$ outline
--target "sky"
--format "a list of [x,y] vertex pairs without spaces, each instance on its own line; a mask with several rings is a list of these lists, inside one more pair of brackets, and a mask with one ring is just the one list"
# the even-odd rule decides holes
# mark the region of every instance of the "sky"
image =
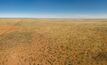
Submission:
[[3,18],[7,17],[8,18],[12,18],[16,17],[17,19],[17,17],[22,18],[107,18],[107,0],[0,0],[0,15],[1,19],[3,16]]

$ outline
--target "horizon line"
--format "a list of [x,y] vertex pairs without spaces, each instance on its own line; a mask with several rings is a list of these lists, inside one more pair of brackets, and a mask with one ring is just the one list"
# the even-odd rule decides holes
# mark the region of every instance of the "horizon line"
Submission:
[[43,17],[45,18],[42,17],[38,18],[40,17],[0,17],[0,19],[82,19],[86,20],[84,19],[88,20],[86,19],[92,20],[96,20],[94,19],[99,20],[103,20],[101,19],[106,20],[107,18],[62,18],[64,17],[60,18],[61,17],[57,18],[59,17],[54,18],[56,17],[50,18],[45,17],[47,18]]

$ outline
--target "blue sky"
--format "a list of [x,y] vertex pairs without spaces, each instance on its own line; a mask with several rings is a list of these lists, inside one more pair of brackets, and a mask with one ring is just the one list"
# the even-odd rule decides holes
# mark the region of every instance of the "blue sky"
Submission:
[[37,18],[107,18],[107,0],[0,0],[0,17],[21,17],[28,18],[26,17],[30,18],[28,17],[32,18],[30,17]]

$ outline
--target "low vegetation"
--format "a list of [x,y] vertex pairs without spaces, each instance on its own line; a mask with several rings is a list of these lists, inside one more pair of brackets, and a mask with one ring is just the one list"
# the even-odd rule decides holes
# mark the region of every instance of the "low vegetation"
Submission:
[[107,65],[107,24],[106,20],[80,20],[62,19],[0,19],[0,65]]

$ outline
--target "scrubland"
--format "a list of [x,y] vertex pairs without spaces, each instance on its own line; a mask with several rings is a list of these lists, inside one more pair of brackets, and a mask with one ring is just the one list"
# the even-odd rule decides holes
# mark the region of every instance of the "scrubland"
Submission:
[[0,19],[0,65],[107,65],[107,20],[85,20],[67,19]]

